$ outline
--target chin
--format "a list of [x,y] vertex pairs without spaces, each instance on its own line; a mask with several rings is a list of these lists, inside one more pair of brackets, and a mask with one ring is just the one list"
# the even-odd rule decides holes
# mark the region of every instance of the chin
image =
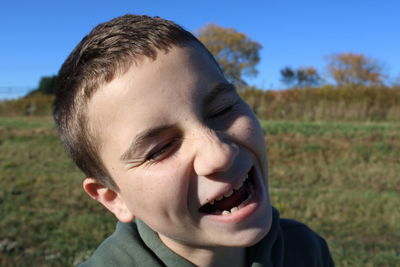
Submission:
[[270,212],[267,212],[257,223],[257,224],[250,228],[246,229],[239,230],[232,232],[228,233],[224,233],[224,238],[220,235],[216,235],[217,239],[216,242],[219,246],[234,247],[249,247],[254,245],[261,241],[269,232],[271,228],[272,222],[272,209],[270,206]]

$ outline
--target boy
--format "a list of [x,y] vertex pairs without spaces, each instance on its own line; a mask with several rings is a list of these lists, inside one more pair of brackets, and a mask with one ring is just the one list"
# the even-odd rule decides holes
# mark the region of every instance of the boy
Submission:
[[226,81],[217,63],[207,49],[191,34],[170,21],[145,16],[125,15],[98,26],[81,41],[64,63],[59,74],[59,86],[55,102],[54,117],[63,142],[73,159],[87,176],[83,183],[85,191],[114,214],[119,221],[115,233],[103,243],[83,266],[329,266],[333,264],[325,241],[304,225],[290,220],[281,220],[277,211],[271,207],[268,190],[268,163],[263,133],[254,114],[238,95],[233,86]]

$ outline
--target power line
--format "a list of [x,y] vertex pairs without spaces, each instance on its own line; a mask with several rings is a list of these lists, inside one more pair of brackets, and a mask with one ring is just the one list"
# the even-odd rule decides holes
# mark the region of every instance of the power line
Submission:
[[24,96],[34,89],[34,86],[0,86],[0,100],[13,99],[15,99]]
[[14,92],[30,90],[34,89],[34,86],[0,86],[0,92]]

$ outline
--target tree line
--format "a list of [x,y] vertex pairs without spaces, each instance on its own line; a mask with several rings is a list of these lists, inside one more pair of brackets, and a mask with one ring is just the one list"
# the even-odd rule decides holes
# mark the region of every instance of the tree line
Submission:
[[[260,60],[259,52],[262,47],[260,43],[251,39],[245,34],[238,31],[233,28],[226,28],[213,24],[208,24],[196,32],[197,37],[202,41],[214,56],[222,69],[227,79],[233,83],[240,89],[245,89],[249,87],[244,78],[258,75],[256,67]],[[360,53],[339,53],[325,56],[327,77],[332,79],[337,86],[357,85],[372,86],[380,86],[385,85],[385,79],[388,78],[384,73],[382,65],[379,61]],[[294,88],[316,87],[327,83],[327,79],[324,78],[317,69],[311,66],[304,66],[296,68],[285,66],[280,70],[281,82],[288,88]],[[37,89],[33,93],[39,92],[47,94],[53,94],[56,86],[56,75],[42,78]]]
[[[327,63],[327,70],[328,76],[334,80],[337,86],[357,85],[374,86],[379,86],[384,85],[384,79],[387,77],[383,73],[382,65],[376,60],[368,57],[363,54],[351,53],[338,53],[327,56],[325,59]],[[301,67],[293,70],[291,67],[284,67],[280,72],[282,78],[282,82],[288,87],[298,86],[299,87],[313,87],[318,86],[324,83],[324,80],[315,68],[311,67]]]
[[[262,46],[257,42],[251,39],[243,33],[241,33],[232,28],[224,28],[214,24],[210,24],[198,31],[198,37],[208,48],[212,52],[227,76],[231,81],[240,86],[245,85],[243,77],[257,75],[256,66],[260,60],[259,51]],[[340,53],[329,55],[325,59],[327,63],[326,70],[329,78],[333,79],[337,86],[357,85],[374,86],[384,85],[385,78],[387,78],[383,71],[382,64],[378,61],[363,54],[353,53]],[[315,87],[326,83],[326,79],[313,67],[309,66],[294,68],[286,66],[280,70],[281,82],[289,88],[296,87]]]

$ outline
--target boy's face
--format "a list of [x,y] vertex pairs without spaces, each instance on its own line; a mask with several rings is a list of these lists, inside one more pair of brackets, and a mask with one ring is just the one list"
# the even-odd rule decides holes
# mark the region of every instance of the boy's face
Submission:
[[145,58],[126,72],[98,90],[89,104],[89,118],[98,136],[100,156],[121,191],[114,193],[110,190],[98,199],[122,221],[129,221],[127,214],[138,217],[157,232],[165,244],[170,247],[198,247],[223,246],[246,247],[258,242],[269,230],[272,218],[267,186],[268,164],[263,133],[254,114],[225,79],[215,63],[198,44],[191,43],[183,48],[175,47],[166,54],[160,51],[155,61]]

